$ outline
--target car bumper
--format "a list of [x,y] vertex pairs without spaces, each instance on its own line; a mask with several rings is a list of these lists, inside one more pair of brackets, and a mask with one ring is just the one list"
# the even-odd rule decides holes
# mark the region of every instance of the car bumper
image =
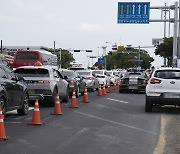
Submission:
[[127,84],[129,85],[125,84],[121,84],[120,87],[121,90],[127,90],[131,91],[129,90],[136,91],[144,91],[145,93],[146,85],[142,84],[138,85],[139,84]]

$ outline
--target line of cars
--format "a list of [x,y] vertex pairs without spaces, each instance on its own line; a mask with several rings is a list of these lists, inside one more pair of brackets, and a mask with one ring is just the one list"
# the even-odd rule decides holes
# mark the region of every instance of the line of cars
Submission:
[[[47,103],[52,106],[54,106],[56,95],[59,94],[61,100],[65,102],[69,102],[69,97],[71,97],[73,90],[76,90],[77,97],[84,94],[85,85],[89,90],[93,91],[97,90],[100,84],[106,84],[106,86],[111,82],[110,77],[113,75],[108,75],[106,70],[80,70],[76,71],[65,69],[58,69],[56,66],[40,65],[39,64],[34,66],[25,66],[19,67],[14,70],[13,71],[4,65],[0,65],[0,81],[1,85],[0,87],[1,93],[0,98],[0,102],[2,106],[4,116],[7,111],[17,109],[18,114],[24,115],[28,113],[29,102],[35,102],[36,99]],[[117,74],[116,77],[120,77]]]

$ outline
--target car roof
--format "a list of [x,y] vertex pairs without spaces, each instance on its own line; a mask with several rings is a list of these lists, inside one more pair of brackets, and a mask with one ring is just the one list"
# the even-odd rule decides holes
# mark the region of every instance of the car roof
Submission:
[[180,68],[174,67],[163,67],[155,69],[155,71],[158,70],[180,70]]
[[31,69],[35,68],[37,69],[37,68],[50,69],[55,68],[53,69],[58,69],[57,66],[47,65],[44,65],[40,66],[22,66],[15,69],[18,69],[25,68],[23,69],[30,68],[28,69],[33,68]]

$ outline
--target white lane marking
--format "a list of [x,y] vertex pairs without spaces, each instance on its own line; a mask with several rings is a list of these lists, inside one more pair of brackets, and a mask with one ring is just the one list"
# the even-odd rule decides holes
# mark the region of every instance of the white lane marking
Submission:
[[121,112],[124,112],[124,110],[121,110],[114,108],[103,105],[96,105],[102,108],[108,109]]
[[130,102],[127,102],[119,100],[108,98],[107,99],[109,100],[118,102],[125,103],[126,104]]
[[21,124],[21,122],[4,122],[4,123],[17,124]]
[[69,147],[70,144],[75,140],[77,140],[75,139],[81,136],[81,135],[89,130],[89,128],[84,128],[79,131],[77,133],[67,140],[62,144],[56,148],[57,150],[60,149],[64,148]]
[[146,130],[140,128],[125,124],[116,122],[114,121],[109,120],[99,117],[88,114],[82,112],[76,111],[73,112],[86,116],[97,119],[103,121],[107,122],[121,126],[127,127],[133,129],[147,133],[153,134],[154,135],[158,135],[156,133]]

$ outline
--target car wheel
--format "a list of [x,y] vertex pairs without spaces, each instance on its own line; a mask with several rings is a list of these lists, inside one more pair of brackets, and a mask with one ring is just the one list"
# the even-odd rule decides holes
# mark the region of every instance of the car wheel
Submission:
[[69,102],[69,88],[67,88],[66,96],[65,99],[62,100],[65,102]]
[[3,97],[0,97],[0,103],[2,110],[2,114],[4,117],[5,119],[5,117],[6,111],[5,113],[6,109],[5,103],[6,105],[5,100]]
[[55,104],[56,98],[58,91],[57,89],[54,89],[52,97],[50,98],[50,102],[49,102],[51,106],[54,106]]
[[78,85],[77,89],[76,94],[77,99],[80,95],[79,92],[80,94],[80,89]]
[[153,105],[151,99],[147,96],[146,96],[145,109],[146,112],[152,112],[152,109]]
[[21,109],[17,109],[18,114],[21,115],[27,115],[29,110],[29,98],[27,93],[25,93],[24,96],[23,101],[22,99],[23,103]]

